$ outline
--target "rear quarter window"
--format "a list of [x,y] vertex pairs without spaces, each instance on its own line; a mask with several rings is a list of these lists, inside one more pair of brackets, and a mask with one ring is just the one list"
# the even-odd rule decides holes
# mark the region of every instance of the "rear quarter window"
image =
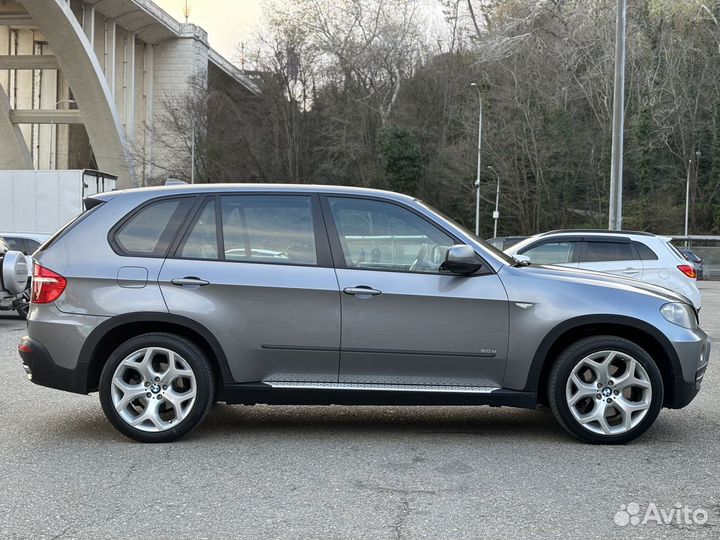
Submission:
[[174,198],[172,199],[164,199],[152,202],[135,211],[121,221],[111,233],[111,244],[116,251],[124,255],[134,256],[165,257],[169,247],[185,218],[193,202],[192,198]]
[[658,260],[659,258],[655,252],[648,246],[642,243],[637,241],[632,243],[633,244],[638,253],[641,260]]

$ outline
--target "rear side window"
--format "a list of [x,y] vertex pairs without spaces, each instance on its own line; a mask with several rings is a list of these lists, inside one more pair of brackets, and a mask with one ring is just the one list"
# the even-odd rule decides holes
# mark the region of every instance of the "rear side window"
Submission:
[[279,195],[236,195],[238,196],[221,196],[222,233],[224,245],[224,260],[230,261],[304,265],[317,265],[317,258],[311,200],[309,196]]
[[601,262],[616,261],[633,260],[637,258],[632,247],[632,243],[608,242],[593,242],[591,241],[586,243],[586,247],[582,262]]
[[25,243],[27,251],[26,255],[30,255],[34,253],[40,246],[40,242],[37,241],[32,239],[26,238]]
[[10,250],[22,252],[24,255],[28,255],[25,244],[21,238],[9,237],[7,236],[3,238],[8,245]]
[[569,241],[560,241],[556,242],[547,242],[525,250],[518,253],[528,257],[532,263],[539,264],[564,264],[572,262],[575,250],[579,242]]
[[179,257],[183,258],[213,260],[218,260],[219,254],[216,222],[215,199],[213,198],[205,203],[204,207],[191,227],[185,240],[179,251]]
[[114,235],[114,242],[121,252],[126,255],[137,256],[164,256],[170,244],[186,215],[193,200],[188,198],[166,199],[150,203],[135,213],[121,225]]
[[651,248],[644,244],[640,242],[633,242],[633,244],[638,253],[641,260],[658,260],[658,256]]

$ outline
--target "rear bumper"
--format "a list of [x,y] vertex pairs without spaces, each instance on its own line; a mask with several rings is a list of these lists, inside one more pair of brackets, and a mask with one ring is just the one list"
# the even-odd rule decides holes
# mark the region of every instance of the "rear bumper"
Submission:
[[31,382],[39,385],[66,391],[85,394],[85,382],[87,375],[87,365],[79,364],[73,369],[64,368],[56,363],[46,348],[39,342],[26,336],[21,339],[18,349],[22,362],[22,366]]

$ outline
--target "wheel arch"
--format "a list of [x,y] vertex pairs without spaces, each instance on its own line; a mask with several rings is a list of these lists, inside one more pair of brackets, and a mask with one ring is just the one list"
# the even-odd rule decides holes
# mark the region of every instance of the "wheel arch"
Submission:
[[675,375],[682,372],[678,356],[667,337],[655,327],[644,321],[630,317],[615,315],[594,315],[574,318],[559,324],[550,331],[543,340],[535,353],[528,375],[525,391],[537,392],[539,403],[547,404],[546,388],[548,376],[553,363],[562,350],[575,341],[591,335],[609,335],[621,337],[633,342],[645,349],[657,363],[662,376],[665,393],[664,405],[674,403],[675,394]]
[[139,335],[156,332],[171,333],[190,340],[203,350],[210,361],[215,373],[218,392],[222,393],[223,383],[233,381],[226,357],[220,344],[210,331],[202,325],[188,318],[163,312],[143,312],[116,316],[103,322],[90,333],[80,352],[78,364],[86,367],[85,380],[80,382],[82,392],[87,393],[97,390],[101,371],[110,354],[122,343]]

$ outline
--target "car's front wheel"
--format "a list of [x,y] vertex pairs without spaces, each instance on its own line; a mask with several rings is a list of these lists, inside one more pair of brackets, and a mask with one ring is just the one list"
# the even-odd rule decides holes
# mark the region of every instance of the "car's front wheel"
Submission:
[[102,370],[99,386],[100,398],[104,413],[113,425],[122,433],[129,437],[142,442],[169,442],[182,436],[194,428],[203,420],[214,400],[215,388],[211,366],[204,353],[190,341],[171,334],[153,333],[135,337],[124,343],[113,352]]
[[642,348],[629,340],[615,336],[591,336],[578,341],[566,348],[558,357],[551,370],[548,381],[548,402],[555,416],[564,428],[580,440],[591,443],[619,444],[631,441],[646,431],[655,421],[663,403],[663,385],[661,373],[651,356]]

